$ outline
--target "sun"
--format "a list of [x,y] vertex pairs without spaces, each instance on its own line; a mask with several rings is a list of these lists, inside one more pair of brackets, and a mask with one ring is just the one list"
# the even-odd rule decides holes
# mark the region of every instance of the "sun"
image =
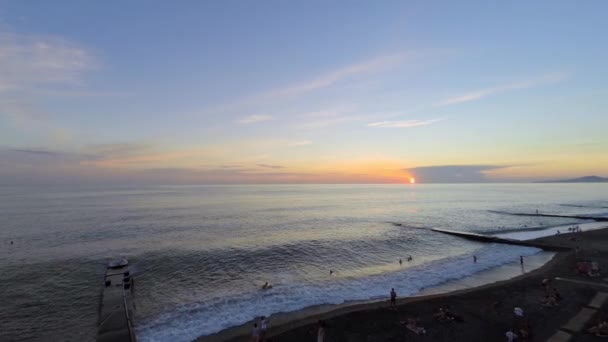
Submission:
[[409,179],[409,183],[411,184],[415,184],[416,183],[416,179],[414,177],[410,177]]

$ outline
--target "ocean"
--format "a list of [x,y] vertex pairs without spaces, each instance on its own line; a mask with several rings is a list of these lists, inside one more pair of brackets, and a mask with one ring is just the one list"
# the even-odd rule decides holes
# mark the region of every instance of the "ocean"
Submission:
[[[97,311],[105,266],[109,260],[124,256],[129,259],[135,278],[135,326],[139,341],[187,341],[247,322],[257,316],[294,311],[321,304],[336,304],[385,298],[392,287],[401,297],[416,294],[425,289],[476,274],[541,252],[535,248],[477,243],[429,230],[440,228],[491,234],[507,234],[512,237],[550,227],[563,227],[587,221],[572,219],[501,215],[488,210],[608,216],[608,184],[477,184],[445,185],[410,184],[406,185],[240,185],[218,186],[157,186],[126,188],[0,188],[0,341],[94,341],[96,336]],[[259,288],[266,280],[274,285],[271,290],[263,291]],[[479,263],[471,262],[473,254],[479,257]]]

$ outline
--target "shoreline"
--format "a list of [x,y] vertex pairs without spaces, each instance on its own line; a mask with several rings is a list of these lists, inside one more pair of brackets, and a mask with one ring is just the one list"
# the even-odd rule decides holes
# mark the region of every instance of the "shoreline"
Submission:
[[[539,271],[555,262],[561,254],[566,252],[554,252],[542,251],[537,254],[528,257],[538,259],[533,263],[534,268],[522,273],[519,261],[509,263],[487,270],[479,272],[467,277],[450,281],[423,289],[414,295],[397,299],[398,306],[425,301],[451,295],[464,294],[496,286],[505,286],[522,278],[532,276]],[[269,320],[272,324],[272,330],[268,337],[276,336],[288,331],[307,325],[316,323],[320,319],[325,320],[355,312],[386,308],[388,304],[388,296],[386,300],[369,300],[336,304],[324,304],[312,306],[295,311],[275,314],[270,316]],[[249,341],[251,328],[255,320],[251,320],[243,324],[225,329],[213,334],[197,337],[194,342]],[[510,277],[495,278],[501,274],[510,274]],[[513,274],[513,269],[520,270],[518,275]],[[477,284],[471,285],[476,280]],[[539,263],[540,259],[545,261]],[[486,278],[485,283],[482,278]]]
[[[429,302],[450,300],[456,297],[465,296],[476,296],[485,291],[503,291],[514,285],[518,285],[531,279],[546,276],[551,270],[563,268],[564,264],[574,257],[572,244],[554,242],[564,242],[569,234],[541,237],[529,241],[541,242],[568,249],[560,252],[554,252],[543,251],[527,259],[537,256],[542,256],[535,264],[534,269],[519,274],[513,273],[518,267],[518,262],[504,264],[495,268],[483,271],[467,277],[424,289],[417,294],[409,297],[398,299],[397,303],[399,309],[414,305],[419,306]],[[368,315],[378,311],[386,311],[387,300],[367,301],[334,305],[318,305],[293,312],[276,314],[270,317],[271,329],[268,336],[270,341],[279,340],[298,340],[297,336],[302,335],[301,330],[315,326],[318,320],[339,320],[351,315]],[[214,334],[199,337],[194,341],[201,342],[230,341],[248,341],[253,320],[244,324],[226,329]],[[601,228],[578,234],[584,235],[592,232],[608,237],[608,226],[605,225]],[[499,274],[503,275],[503,279],[496,279]],[[286,335],[292,335],[288,339],[281,336]],[[510,277],[504,278],[508,273]],[[486,279],[482,284],[481,279]]]
[[[534,255],[526,257],[527,261],[523,274],[518,260],[489,269],[481,271],[466,277],[449,281],[422,289],[418,293],[396,300],[399,306],[406,304],[454,294],[466,293],[491,286],[500,286],[512,281],[516,281],[522,277],[526,277],[552,263],[561,252],[542,251]],[[316,322],[320,319],[326,319],[354,312],[387,307],[387,300],[374,300],[370,299],[339,304],[323,304],[307,307],[296,311],[273,314],[268,318],[272,324],[272,331],[269,337],[312,323]],[[255,320],[251,320],[245,323],[225,329],[213,334],[199,337],[193,341],[200,342],[241,341],[249,340],[250,329]]]

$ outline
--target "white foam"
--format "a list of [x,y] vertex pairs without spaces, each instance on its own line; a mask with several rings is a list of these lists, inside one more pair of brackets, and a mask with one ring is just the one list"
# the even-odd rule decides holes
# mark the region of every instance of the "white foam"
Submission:
[[556,235],[558,230],[562,234],[567,234],[569,227],[577,226],[584,231],[596,230],[608,227],[608,223],[604,222],[589,222],[574,225],[572,224],[551,227],[546,229],[541,230],[523,231],[512,232],[500,234],[494,234],[494,236],[502,238],[518,240],[522,241],[525,240],[529,240],[543,237]]
[[197,303],[185,305],[171,312],[166,312],[149,321],[143,322],[136,327],[139,341],[190,341],[198,337],[214,333],[227,328],[245,323],[261,315],[269,316],[281,312],[289,312],[320,304],[340,304],[351,301],[387,298],[390,288],[394,287],[401,297],[414,295],[423,289],[449,281],[463,278],[484,270],[490,269],[518,259],[520,255],[527,256],[539,253],[540,249],[518,246],[509,246],[497,244],[483,245],[473,253],[479,257],[480,262],[472,263],[471,259],[472,253],[439,260],[409,268],[404,271],[400,271],[362,278],[334,278],[328,281],[300,284],[285,284],[266,291],[254,291],[230,298],[210,298]]

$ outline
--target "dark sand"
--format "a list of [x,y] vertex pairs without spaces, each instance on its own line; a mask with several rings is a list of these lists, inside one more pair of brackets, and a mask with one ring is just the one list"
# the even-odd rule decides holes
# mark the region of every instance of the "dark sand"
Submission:
[[[510,328],[516,329],[526,322],[531,328],[532,338],[528,341],[545,341],[591,300],[597,291],[608,291],[608,281],[604,280],[606,273],[598,279],[576,274],[574,270],[577,259],[591,259],[598,262],[603,269],[608,263],[608,228],[576,234],[565,234],[537,239],[540,243],[573,248],[577,246],[581,249],[578,254],[573,250],[560,252],[547,264],[529,273],[507,280],[469,289],[442,294],[400,299],[396,310],[388,309],[388,301],[353,305],[306,317],[296,317],[289,322],[271,325],[269,341],[316,341],[317,320],[324,319],[327,325],[325,341],[506,341],[505,332]],[[558,280],[553,280],[551,286],[557,288],[564,298],[556,308],[545,307],[538,302],[545,296],[541,283],[543,279],[556,277],[596,282],[594,286]],[[248,327],[243,326],[198,339],[198,341],[250,341]],[[438,322],[432,315],[441,307],[449,307],[452,312],[463,318],[463,322]],[[417,335],[405,328],[401,322],[409,317],[416,317],[427,331],[427,335]],[[596,338],[581,331],[570,341],[590,341]],[[588,327],[598,319],[608,317],[606,305],[593,318]],[[525,313],[524,318],[513,315],[513,307],[521,307]],[[577,241],[570,240],[576,235]]]

